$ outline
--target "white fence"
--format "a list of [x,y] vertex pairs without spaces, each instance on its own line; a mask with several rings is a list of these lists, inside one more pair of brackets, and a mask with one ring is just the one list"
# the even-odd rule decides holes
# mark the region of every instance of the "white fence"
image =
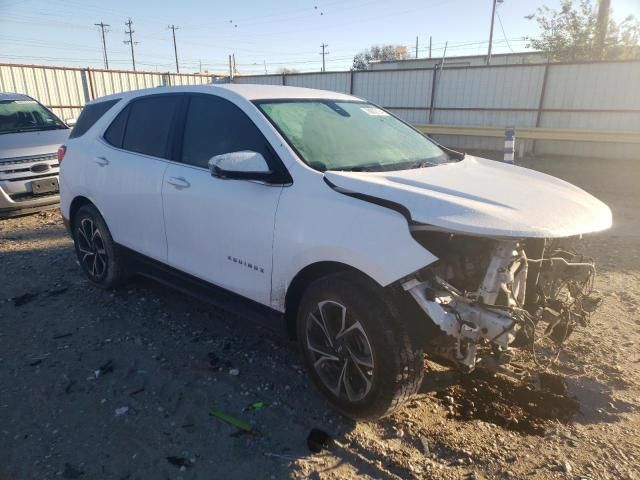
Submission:
[[70,68],[29,65],[0,64],[0,92],[15,92],[30,95],[49,107],[62,119],[77,117],[85,103],[95,98],[125,91],[169,85],[187,85],[212,83],[218,79],[210,75],[128,71]]
[[[299,86],[349,93],[376,103],[390,110],[411,123],[468,126],[514,127],[519,128],[542,128],[636,132],[640,133],[640,61],[632,61],[455,67],[420,69],[243,76],[234,77],[233,82]],[[111,93],[155,86],[228,82],[229,78],[215,78],[209,75],[122,71],[0,64],[0,90],[27,93],[50,107],[63,118],[76,117],[86,101]],[[524,143],[525,150],[545,154],[629,158],[640,159],[640,144],[583,142],[543,140],[529,140]],[[502,140],[496,138],[446,135],[437,138],[444,144],[463,149],[502,150]]]
[[[517,137],[517,127],[636,132],[640,136],[640,61],[630,61],[453,67],[438,69],[403,69],[371,71],[251,76],[236,77],[233,82],[304,86],[349,93],[376,103],[390,110],[410,123],[468,126],[516,127]],[[524,151],[546,154],[640,159],[640,144],[581,142],[542,140],[529,140],[524,143]],[[502,139],[487,137],[440,135],[437,139],[449,146],[465,149],[503,150]]]

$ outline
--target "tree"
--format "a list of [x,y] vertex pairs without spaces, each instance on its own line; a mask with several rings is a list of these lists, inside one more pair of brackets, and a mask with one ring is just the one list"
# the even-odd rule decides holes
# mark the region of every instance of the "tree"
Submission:
[[537,21],[541,31],[537,38],[528,38],[530,44],[526,47],[544,52],[550,61],[575,61],[609,59],[617,59],[640,58],[640,25],[633,15],[629,15],[619,23],[609,18],[606,31],[598,25],[598,7],[590,0],[562,0],[560,10],[553,10],[546,6],[537,9],[535,13],[525,18]]
[[394,45],[374,45],[354,56],[352,69],[357,70],[364,70],[368,68],[369,64],[373,61],[379,61],[400,60],[408,58],[407,47]]
[[278,69],[277,73],[280,74],[290,74],[299,73],[299,71],[297,69],[285,67],[281,67],[283,68]]

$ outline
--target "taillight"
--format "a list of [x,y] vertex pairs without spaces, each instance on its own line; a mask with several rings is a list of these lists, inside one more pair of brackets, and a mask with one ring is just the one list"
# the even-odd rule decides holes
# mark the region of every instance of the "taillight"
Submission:
[[63,145],[59,147],[57,151],[57,159],[59,164],[61,164],[66,152],[67,147],[64,145]]

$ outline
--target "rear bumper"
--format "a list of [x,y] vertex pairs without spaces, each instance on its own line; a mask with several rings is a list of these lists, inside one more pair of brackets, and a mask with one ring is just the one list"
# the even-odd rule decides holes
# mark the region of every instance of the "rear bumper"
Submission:
[[60,198],[58,194],[39,197],[34,197],[19,201],[15,201],[12,199],[0,188],[0,218],[14,217],[15,216],[24,215],[48,209],[55,208],[59,203]]

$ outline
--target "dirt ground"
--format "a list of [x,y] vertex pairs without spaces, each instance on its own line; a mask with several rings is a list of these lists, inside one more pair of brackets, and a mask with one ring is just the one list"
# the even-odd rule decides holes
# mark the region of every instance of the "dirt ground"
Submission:
[[[299,356],[282,336],[150,281],[136,280],[114,292],[92,288],[82,275],[57,211],[0,221],[0,479],[125,479],[438,478],[451,479],[516,478],[639,479],[640,451],[640,214],[640,162],[559,159],[529,159],[525,165],[571,180],[607,202],[613,208],[615,228],[587,239],[590,253],[598,259],[599,273],[596,286],[606,298],[588,330],[575,332],[562,355],[563,365],[554,371],[567,376],[568,394],[544,394],[510,382],[494,381],[481,375],[463,377],[429,363],[420,396],[403,410],[378,422],[357,424],[333,412],[305,377]],[[311,428],[323,429],[335,438],[328,451],[312,454],[305,442]],[[213,408],[250,422],[254,432],[247,433],[209,414]]]

